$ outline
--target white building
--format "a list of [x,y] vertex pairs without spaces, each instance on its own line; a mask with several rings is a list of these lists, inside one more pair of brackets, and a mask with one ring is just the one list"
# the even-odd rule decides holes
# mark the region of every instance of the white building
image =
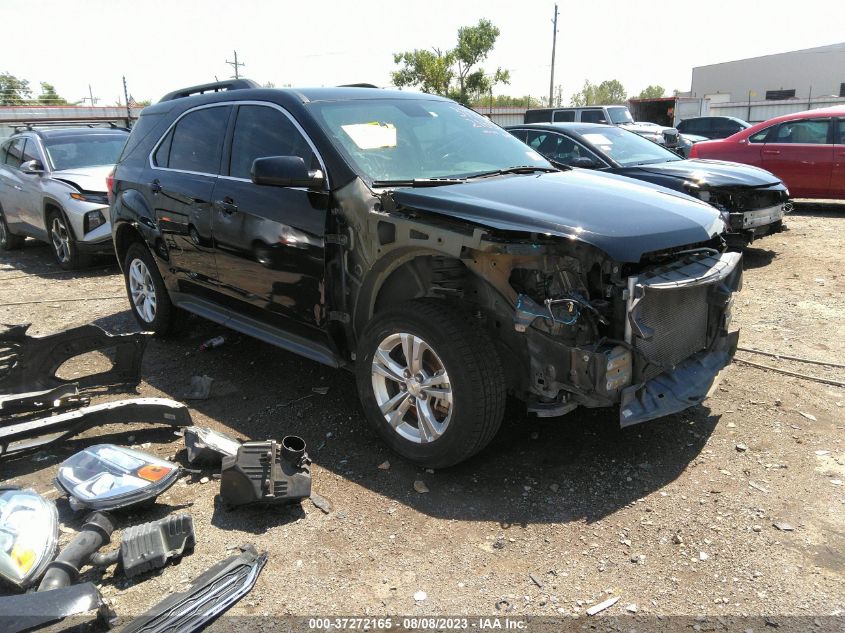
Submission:
[[708,100],[711,115],[735,116],[755,122],[788,113],[843,103],[845,99],[845,42],[838,44],[763,56],[693,68],[690,96]]

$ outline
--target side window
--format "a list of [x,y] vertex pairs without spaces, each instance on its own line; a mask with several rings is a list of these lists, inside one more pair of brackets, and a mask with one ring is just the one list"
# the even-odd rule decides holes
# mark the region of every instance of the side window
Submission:
[[604,113],[601,109],[591,109],[587,110],[583,110],[581,113],[581,122],[592,123],[607,123]]
[[232,142],[229,176],[249,179],[253,161],[257,158],[273,156],[298,156],[303,158],[307,166],[312,165],[313,153],[306,140],[286,115],[274,108],[263,106],[248,105],[239,107]]
[[5,164],[15,168],[19,168],[23,161],[23,149],[26,138],[19,138],[12,141],[8,148],[5,160]]
[[543,143],[543,142],[550,133],[543,131],[528,131],[525,142],[534,149],[539,152],[539,149]]
[[173,132],[167,166],[172,169],[210,174],[217,174],[230,110],[229,106],[205,108],[191,112],[179,120]]
[[787,144],[827,144],[830,119],[803,119],[780,124],[773,138],[768,141],[772,143]]
[[545,132],[529,132],[528,137],[530,146],[544,156],[559,163],[570,165],[579,158],[587,156],[598,162],[595,156],[570,138],[566,136],[558,134]]
[[154,155],[153,160],[154,164],[159,167],[167,167],[169,160],[170,150],[174,133],[174,129],[171,129],[159,146]]
[[11,145],[12,141],[6,141],[0,145],[0,164],[5,164],[9,146]]
[[845,118],[838,118],[838,138],[836,139],[836,143],[841,145],[845,145]]
[[554,112],[553,119],[554,122],[575,122],[575,111],[569,110],[567,111],[558,111]]
[[510,130],[510,133],[515,137],[523,142],[527,142],[526,141],[527,130]]
[[22,162],[34,160],[42,161],[41,154],[36,141],[31,138],[27,138],[23,153]]
[[750,143],[765,143],[767,138],[774,129],[775,126],[770,126],[750,136],[748,139]]

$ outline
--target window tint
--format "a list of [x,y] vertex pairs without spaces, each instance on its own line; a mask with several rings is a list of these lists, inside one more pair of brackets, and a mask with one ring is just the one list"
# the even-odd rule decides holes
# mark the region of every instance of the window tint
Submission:
[[170,152],[174,131],[175,130],[171,130],[160,144],[153,157],[153,161],[156,166],[163,167],[167,167],[169,159]]
[[767,90],[765,96],[765,100],[783,100],[793,98],[795,97],[796,93],[795,89],[780,89],[778,90]]
[[25,143],[26,138],[19,138],[12,141],[8,148],[4,163],[13,167],[19,167],[22,163],[24,142]]
[[524,142],[526,141],[527,130],[509,130],[511,134],[520,140]]
[[571,111],[558,111],[554,112],[553,119],[554,122],[575,122],[575,112],[570,110]]
[[527,142],[531,147],[544,156],[559,163],[571,165],[579,158],[588,157],[598,162],[598,158],[590,152],[570,138],[560,134],[542,131],[529,131],[527,137]]
[[838,121],[838,137],[836,141],[837,144],[845,145],[845,118],[839,118]]
[[772,143],[811,144],[826,144],[828,140],[829,119],[806,119],[787,122],[780,124],[773,139],[767,141]]
[[29,137],[26,142],[23,152],[22,162],[25,162],[33,160],[37,160],[41,161],[41,154],[39,149],[35,140]]
[[548,109],[527,110],[524,116],[524,123],[531,123],[550,122],[552,111]]
[[271,107],[249,105],[239,107],[232,144],[229,176],[249,179],[252,162],[257,158],[273,156],[298,156],[303,158],[307,166],[311,166],[313,154],[306,140],[285,114]]
[[583,110],[581,113],[581,122],[596,123],[607,123],[604,113],[601,109],[591,109],[589,110]]
[[748,139],[750,143],[765,143],[767,138],[774,128],[774,126],[770,126],[752,135]]
[[203,108],[187,114],[177,124],[173,133],[167,167],[173,169],[211,174],[217,174],[230,110],[228,106]]

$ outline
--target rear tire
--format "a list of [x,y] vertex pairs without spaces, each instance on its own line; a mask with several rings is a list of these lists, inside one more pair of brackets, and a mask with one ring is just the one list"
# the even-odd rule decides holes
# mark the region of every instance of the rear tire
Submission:
[[405,302],[375,315],[364,330],[359,343],[356,365],[357,386],[364,411],[369,422],[393,450],[408,460],[427,467],[443,468],[462,462],[485,448],[497,433],[503,419],[506,397],[506,384],[501,362],[493,342],[487,333],[462,312],[447,302],[429,299]]
[[25,237],[12,234],[6,221],[2,208],[0,208],[0,250],[7,251],[20,249],[24,245]]
[[172,304],[163,280],[154,261],[153,257],[146,245],[136,241],[128,247],[123,267],[126,288],[132,314],[143,330],[153,332],[156,336],[164,337],[178,333],[185,315]]
[[63,269],[70,270],[86,267],[90,265],[90,257],[81,253],[65,216],[59,210],[53,210],[47,214],[47,227],[48,237],[57,261]]

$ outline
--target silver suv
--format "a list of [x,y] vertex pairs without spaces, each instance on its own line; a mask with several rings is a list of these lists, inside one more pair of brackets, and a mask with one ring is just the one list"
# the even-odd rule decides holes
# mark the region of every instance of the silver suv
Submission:
[[128,137],[128,132],[120,128],[69,127],[42,129],[30,127],[17,132],[0,145],[0,251],[20,248],[27,236],[50,243],[58,263],[68,269],[86,266],[92,255],[113,253],[109,220],[106,180]]

